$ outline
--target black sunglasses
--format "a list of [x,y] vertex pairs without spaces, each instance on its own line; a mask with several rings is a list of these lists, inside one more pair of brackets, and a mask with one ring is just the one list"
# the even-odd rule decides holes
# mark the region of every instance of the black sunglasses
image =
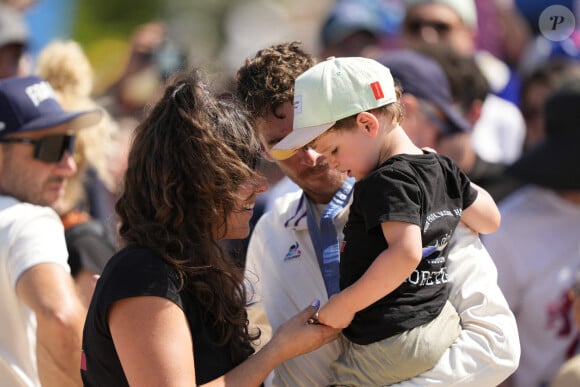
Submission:
[[56,163],[60,161],[67,150],[72,156],[74,149],[75,139],[76,139],[75,135],[52,135],[50,136],[46,136],[38,139],[22,138],[0,138],[0,143],[22,143],[34,145],[34,158],[41,161],[51,163]]
[[418,19],[410,19],[405,21],[404,26],[405,30],[409,33],[413,35],[417,35],[422,28],[427,27],[434,29],[437,33],[441,35],[446,34],[451,30],[453,26],[444,22],[437,21],[433,21]]

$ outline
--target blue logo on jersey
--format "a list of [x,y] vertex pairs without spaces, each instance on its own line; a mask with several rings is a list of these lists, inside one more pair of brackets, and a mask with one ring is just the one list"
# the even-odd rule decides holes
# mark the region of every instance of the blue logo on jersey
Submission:
[[287,260],[298,258],[301,256],[302,252],[299,248],[299,246],[298,242],[295,242],[295,244],[292,244],[289,249],[284,258],[285,262]]

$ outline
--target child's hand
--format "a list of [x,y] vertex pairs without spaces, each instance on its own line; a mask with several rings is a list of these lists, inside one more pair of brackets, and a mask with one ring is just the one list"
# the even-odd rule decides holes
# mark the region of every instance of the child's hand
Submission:
[[334,328],[343,329],[347,327],[350,323],[354,317],[354,313],[348,311],[343,307],[339,301],[339,299],[336,295],[331,297],[328,303],[322,307],[318,314],[318,321],[322,324],[327,325]]

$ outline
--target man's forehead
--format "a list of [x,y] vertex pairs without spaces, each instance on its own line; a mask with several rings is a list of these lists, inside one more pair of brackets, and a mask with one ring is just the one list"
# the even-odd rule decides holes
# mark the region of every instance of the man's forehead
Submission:
[[273,112],[268,113],[267,115],[256,120],[257,131],[262,140],[267,144],[276,143],[289,134],[292,130],[292,115],[291,104],[288,104],[290,108],[288,112],[287,108],[283,110],[279,109],[276,110],[276,114]]
[[406,14],[406,18],[410,19],[413,18],[419,18],[427,20],[440,20],[451,21],[459,23],[464,23],[460,15],[451,7],[443,3],[421,3],[408,8]]

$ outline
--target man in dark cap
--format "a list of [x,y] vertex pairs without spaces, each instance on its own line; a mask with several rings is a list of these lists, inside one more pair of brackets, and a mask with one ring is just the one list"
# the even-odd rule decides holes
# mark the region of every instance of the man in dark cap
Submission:
[[[416,50],[404,49],[384,51],[376,59],[390,69],[393,77],[403,87],[403,95],[401,99],[405,108],[405,116],[404,127],[409,136],[417,146],[431,148],[453,159],[472,181],[486,189],[497,202],[509,193],[518,185],[504,176],[505,164],[486,161],[478,154],[473,144],[473,127],[459,107],[460,103],[454,99],[450,82],[441,64],[435,59]],[[455,60],[468,60],[467,58],[459,57]],[[450,71],[454,69],[444,69]]]
[[498,282],[516,316],[522,348],[522,354],[519,368],[510,380],[515,387],[549,385],[563,363],[575,353],[579,338],[578,329],[572,320],[568,290],[574,281],[574,275],[580,265],[580,156],[580,77],[567,81],[546,99],[545,107],[546,139],[528,151],[508,169],[507,173],[527,184],[503,200],[499,207],[502,217],[501,226],[496,233],[485,237],[484,242],[498,269]]
[[0,300],[0,379],[1,386],[81,386],[80,371],[81,339],[85,312],[74,286],[67,261],[68,256],[61,219],[52,209],[63,197],[68,178],[76,172],[76,165],[72,156],[76,129],[96,124],[101,117],[101,111],[65,112],[55,98],[53,90],[47,82],[35,76],[0,79]]

